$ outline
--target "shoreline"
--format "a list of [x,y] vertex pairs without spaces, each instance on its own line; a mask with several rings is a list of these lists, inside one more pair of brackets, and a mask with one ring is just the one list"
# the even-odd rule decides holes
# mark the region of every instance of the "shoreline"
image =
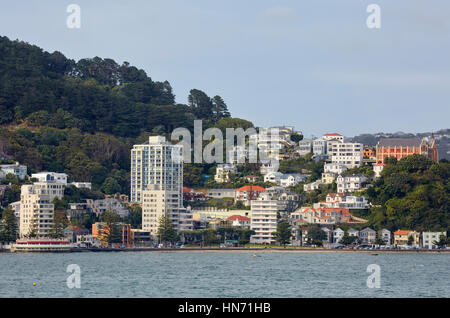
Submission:
[[5,253],[11,254],[16,253],[59,253],[107,253],[130,252],[159,252],[164,253],[181,252],[220,253],[298,253],[360,253],[377,255],[380,254],[450,254],[450,250],[380,250],[374,249],[370,250],[332,249],[302,248],[126,248],[122,249],[118,248],[90,248],[86,249],[72,249],[68,251],[28,251],[12,252],[8,250],[0,250],[0,254]]

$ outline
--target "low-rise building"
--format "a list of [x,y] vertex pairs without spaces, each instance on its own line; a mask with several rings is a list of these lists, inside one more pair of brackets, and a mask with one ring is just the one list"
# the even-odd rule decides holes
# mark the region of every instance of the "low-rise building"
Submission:
[[438,248],[438,245],[434,243],[441,241],[440,240],[441,235],[442,236],[446,237],[446,232],[423,232],[422,235],[422,247],[425,248],[430,249],[434,249]]
[[246,217],[249,217],[250,211],[251,210],[238,210],[220,209],[216,207],[196,207],[191,209],[192,216],[194,220],[205,219],[227,219],[232,216],[234,215],[238,215]]
[[390,231],[386,229],[382,229],[381,232],[381,236],[380,234],[381,239],[386,243],[384,244],[390,246],[392,243],[392,235],[391,231]]
[[356,237],[358,238],[359,236],[359,231],[355,229],[351,228],[347,231],[347,232],[349,236]]
[[364,175],[352,174],[354,175],[339,175],[336,180],[337,188],[337,192],[340,193],[353,192],[358,191],[364,188],[366,182],[367,182],[368,178]]
[[265,191],[265,188],[258,186],[244,186],[235,190],[235,201],[242,201],[247,205],[249,205],[251,200],[256,200],[260,195],[262,193]]
[[31,178],[34,178],[38,180],[38,182],[53,182],[65,185],[66,187],[67,183],[67,174],[63,173],[47,172],[38,172],[40,173],[35,173],[31,175]]
[[376,231],[370,228],[366,228],[362,230],[361,230],[359,234],[359,236],[361,243],[367,245],[371,245],[375,243],[376,239]]
[[[110,233],[110,228],[106,223],[102,222],[97,222],[92,225],[92,238],[100,241],[104,245],[109,245],[108,241],[108,237]],[[120,236],[120,243],[116,243],[128,247],[132,246],[131,231],[131,225],[119,223],[121,224],[118,224]]]
[[320,188],[324,186],[324,184],[320,181],[322,180],[318,180],[311,183],[305,184],[303,186],[305,192],[309,192],[320,189]]
[[354,209],[369,209],[369,204],[368,200],[364,197],[360,196],[356,196],[342,193],[329,193],[326,197],[326,201],[322,201],[313,205],[316,207],[341,208]]
[[301,182],[305,181],[307,179],[307,175],[297,174],[285,174],[278,172],[273,172],[266,174],[264,177],[264,182],[268,182],[276,184],[283,187],[289,187],[294,186]]
[[229,198],[233,198],[234,200],[236,193],[236,189],[208,189],[206,192],[206,196],[210,198],[218,199]]
[[230,174],[236,174],[237,172],[237,167],[232,164],[219,164],[216,168],[216,173],[214,177],[215,182],[218,183],[225,183],[230,181]]
[[333,243],[340,243],[345,234],[344,230],[338,228],[333,231]]
[[250,228],[251,219],[247,217],[239,215],[234,215],[230,217],[227,220],[231,222],[231,226],[238,228],[246,228],[246,229]]
[[310,153],[313,153],[313,140],[311,139],[304,139],[299,142],[299,146],[297,152],[299,156],[304,156]]
[[[416,232],[411,230],[399,230],[395,232],[394,233],[394,245],[399,246],[408,246],[408,243],[411,239],[411,246],[419,246],[420,239],[420,235]],[[409,238],[412,237],[412,239]]]
[[6,175],[11,174],[15,175],[18,179],[23,180],[26,178],[27,174],[27,166],[23,165],[20,165],[18,161],[14,164],[6,164],[0,165],[0,169],[3,173],[4,177],[6,177]]
[[77,236],[87,235],[89,234],[89,230],[79,226],[68,226],[68,227],[64,229],[64,236],[72,243],[76,243],[77,241]]
[[343,223],[364,223],[365,221],[359,220],[353,217],[349,211],[349,209],[341,208],[321,208],[303,207],[291,213],[290,216],[291,220],[296,222],[300,225],[305,224],[316,224],[331,225]]
[[349,169],[343,164],[335,163],[325,163],[324,166],[324,173],[330,173],[337,174],[337,175],[341,174],[347,170]]
[[88,206],[90,210],[98,216],[102,215],[107,211],[113,211],[117,213],[120,217],[124,217],[128,216],[129,212],[128,208],[127,208],[123,202],[118,199],[114,198],[107,198],[103,199],[96,200],[88,199],[86,201]]
[[376,178],[380,178],[381,176],[381,172],[383,171],[385,164],[379,163],[380,164],[375,164],[373,165],[374,177]]
[[83,188],[92,190],[90,189],[92,189],[92,184],[89,182],[73,182],[68,185],[72,185],[76,187],[77,188],[81,188],[79,189]]

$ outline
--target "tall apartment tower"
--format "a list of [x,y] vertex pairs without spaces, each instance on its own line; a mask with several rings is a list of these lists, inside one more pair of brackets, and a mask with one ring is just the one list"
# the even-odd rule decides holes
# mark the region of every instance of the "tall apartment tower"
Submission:
[[148,143],[139,145],[135,145],[131,151],[131,202],[142,202],[142,194],[148,185],[155,185],[159,186],[161,190],[177,191],[182,199],[183,175],[183,154],[181,145],[173,145],[166,141],[165,137],[161,136],[151,136]]
[[19,225],[20,237],[25,237],[33,232],[38,237],[48,237],[53,227],[53,222],[54,206],[52,202],[54,198],[62,199],[64,195],[64,185],[53,181],[49,182],[38,182],[31,185],[23,185],[21,188],[20,213],[20,221]]

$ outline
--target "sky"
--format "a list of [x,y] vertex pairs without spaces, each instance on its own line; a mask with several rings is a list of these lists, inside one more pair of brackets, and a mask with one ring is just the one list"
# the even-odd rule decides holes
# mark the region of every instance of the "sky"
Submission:
[[[363,133],[390,132],[428,132],[450,127],[450,0],[340,0],[283,1],[265,0],[136,0],[132,1],[100,0],[26,0],[10,1],[0,0],[0,35],[37,45],[50,52],[59,51],[69,58],[76,60],[89,57],[111,58],[120,64],[124,61],[144,70],[155,81],[167,80],[171,83],[178,103],[187,103],[188,92],[194,88],[202,90],[210,96],[220,95],[224,98],[233,116],[250,120],[257,126],[266,127],[284,125],[293,126],[307,137],[337,132],[349,137]],[[381,29],[369,29],[365,23],[368,17],[367,6],[372,3],[379,4],[381,11]],[[67,6],[73,3],[81,7],[81,29],[67,28]]]

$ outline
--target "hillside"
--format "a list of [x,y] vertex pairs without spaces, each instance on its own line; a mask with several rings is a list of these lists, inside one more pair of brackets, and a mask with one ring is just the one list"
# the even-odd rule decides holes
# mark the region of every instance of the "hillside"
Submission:
[[228,123],[254,125],[248,121],[231,118],[225,101],[219,96],[210,97],[201,90],[192,89],[186,99],[188,104],[176,104],[170,83],[166,81],[154,81],[144,71],[124,62],[120,65],[111,59],[97,57],[75,61],[67,58],[60,52],[49,53],[36,46],[20,41],[12,41],[5,37],[0,37],[0,161],[15,160],[28,166],[30,173],[42,170],[68,173],[70,181],[91,181],[94,189],[109,194],[117,192],[129,193],[130,150],[133,144],[145,142],[150,134],[166,135],[178,126],[193,129],[193,119],[202,119],[204,130],[210,126]]

